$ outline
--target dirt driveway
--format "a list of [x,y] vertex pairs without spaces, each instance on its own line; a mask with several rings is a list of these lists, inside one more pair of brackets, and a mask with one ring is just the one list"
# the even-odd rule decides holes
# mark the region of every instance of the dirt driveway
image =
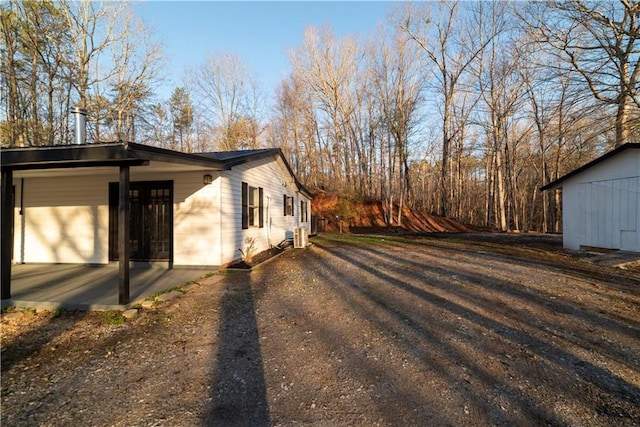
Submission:
[[2,425],[160,425],[175,426],[220,425],[600,425],[640,425],[640,274],[587,264],[546,245],[458,237],[414,238],[328,235],[316,239],[313,249],[289,252],[251,274],[241,273],[206,278],[180,298],[148,311],[120,326],[107,322],[105,313],[38,313],[2,323]]

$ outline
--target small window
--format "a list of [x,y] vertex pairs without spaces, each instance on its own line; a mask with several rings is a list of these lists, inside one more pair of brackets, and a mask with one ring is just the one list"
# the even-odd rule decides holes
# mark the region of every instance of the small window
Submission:
[[308,222],[308,213],[307,208],[308,210],[308,205],[307,201],[301,201],[300,204],[300,221],[303,222]]
[[250,227],[258,227],[262,228],[264,226],[263,215],[264,208],[263,205],[263,189],[260,187],[255,187],[248,185],[245,181],[242,184],[242,228],[247,229]]
[[294,214],[294,207],[293,209],[294,203],[294,198],[286,195],[283,196],[284,212],[284,216],[293,216]]
[[255,187],[249,186],[248,190],[249,192],[248,208],[248,212],[249,226],[257,227],[259,224],[259,189]]

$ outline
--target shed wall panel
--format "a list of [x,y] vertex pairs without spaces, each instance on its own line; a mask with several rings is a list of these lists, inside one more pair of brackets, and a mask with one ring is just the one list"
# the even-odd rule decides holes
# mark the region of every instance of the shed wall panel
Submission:
[[[563,186],[563,208],[564,246],[569,249],[578,249],[583,246],[640,251],[640,239],[637,232],[640,227],[640,204],[638,194],[639,176],[630,176],[638,170],[627,162],[614,162],[609,166],[615,168],[614,176],[624,176],[620,178],[603,180],[595,180],[591,178],[604,176],[602,169],[591,175],[587,171],[567,181]],[[606,163],[598,165],[601,169]],[[621,171],[618,167],[625,167]],[[637,156],[632,157],[637,160]]]

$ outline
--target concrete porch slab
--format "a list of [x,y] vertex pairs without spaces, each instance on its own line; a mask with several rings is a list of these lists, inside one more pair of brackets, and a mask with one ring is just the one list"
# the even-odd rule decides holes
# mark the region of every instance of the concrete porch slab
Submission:
[[209,272],[216,271],[216,267],[202,268],[194,268],[180,267],[169,269],[163,264],[133,264],[130,271],[130,304],[124,305],[118,304],[118,268],[117,263],[106,265],[52,264],[18,264],[12,266],[11,299],[1,300],[2,307],[26,307],[52,309],[61,308],[87,310],[123,310],[155,293],[167,290],[203,276]]

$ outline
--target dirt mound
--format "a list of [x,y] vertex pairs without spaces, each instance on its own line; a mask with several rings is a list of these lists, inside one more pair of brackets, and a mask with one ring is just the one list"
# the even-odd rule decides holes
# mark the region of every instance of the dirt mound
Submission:
[[312,201],[312,214],[318,218],[318,230],[332,232],[340,231],[340,221],[342,225],[342,231],[354,233],[408,233],[453,232],[474,232],[487,230],[474,226],[460,223],[454,220],[417,211],[404,207],[402,211],[402,225],[398,227],[397,222],[398,205],[394,204],[392,226],[387,225],[385,221],[385,204],[380,201],[367,201],[348,199],[325,193],[318,193]]

